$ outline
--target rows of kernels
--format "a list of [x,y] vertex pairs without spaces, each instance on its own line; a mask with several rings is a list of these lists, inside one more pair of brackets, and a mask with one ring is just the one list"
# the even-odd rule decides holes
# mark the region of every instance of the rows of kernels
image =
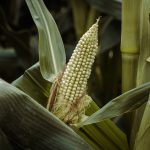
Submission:
[[97,24],[94,24],[89,30],[80,40],[76,47],[72,56],[67,66],[63,76],[62,81],[60,85],[60,89],[59,92],[63,95],[65,99],[69,99],[71,101],[75,100],[79,98],[83,95],[86,90],[87,80],[89,77],[91,72],[91,68],[92,64],[93,64],[97,49]]

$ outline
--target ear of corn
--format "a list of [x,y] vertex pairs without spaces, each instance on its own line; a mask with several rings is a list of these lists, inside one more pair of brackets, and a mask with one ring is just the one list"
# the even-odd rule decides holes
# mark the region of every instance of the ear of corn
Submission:
[[75,49],[67,66],[62,77],[59,87],[58,92],[55,103],[54,102],[51,110],[55,115],[66,123],[77,123],[83,116],[85,109],[89,104],[91,102],[91,98],[90,97],[86,95],[87,81],[89,77],[91,72],[91,68],[95,58],[98,47],[98,19],[97,22],[82,36]]

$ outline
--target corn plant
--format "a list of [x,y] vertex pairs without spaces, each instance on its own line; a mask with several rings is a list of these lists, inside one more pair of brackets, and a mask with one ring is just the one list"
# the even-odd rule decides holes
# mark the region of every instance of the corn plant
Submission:
[[[38,29],[39,37],[39,62],[27,70],[25,72],[21,77],[14,81],[11,85],[0,79],[0,108],[1,112],[0,119],[0,127],[2,131],[0,135],[4,132],[7,136],[9,141],[17,148],[39,150],[53,149],[68,150],[80,149],[113,150],[128,150],[129,148],[140,150],[146,138],[146,144],[143,150],[148,150],[149,146],[148,139],[148,135],[143,134],[147,131],[149,108],[149,103],[148,99],[150,90],[150,85],[148,73],[146,68],[149,67],[148,54],[149,56],[148,45],[145,49],[145,51],[140,53],[140,59],[137,58],[136,52],[140,49],[137,44],[136,36],[137,30],[141,39],[146,31],[149,31],[149,26],[144,30],[144,24],[140,25],[140,33],[138,28],[135,29],[133,24],[131,33],[133,40],[130,44],[132,52],[127,53],[128,48],[124,42],[124,40],[129,34],[125,32],[126,26],[123,25],[122,32],[122,55],[124,64],[123,65],[123,80],[127,79],[126,78],[125,69],[130,70],[127,57],[133,54],[136,58],[131,61],[133,65],[137,66],[137,61],[139,61],[138,69],[135,68],[134,72],[130,76],[131,80],[136,73],[136,70],[139,72],[137,76],[140,77],[140,72],[139,66],[143,66],[143,70],[146,75],[142,74],[143,77],[141,83],[137,77],[137,81],[140,85],[133,89],[135,85],[135,80],[130,84],[125,84],[125,80],[123,83],[123,94],[113,99],[100,109],[87,92],[87,84],[96,55],[98,51],[98,38],[99,18],[80,39],[67,65],[66,62],[65,49],[58,29],[56,23],[44,4],[43,0],[26,0],[28,6],[34,21]],[[137,114],[143,110],[136,110],[145,103],[148,102],[143,112],[143,116],[136,129],[139,130],[136,137],[134,129],[134,141],[131,146],[128,140],[126,134],[110,119],[132,111],[138,111],[134,114],[135,118],[140,116]],[[141,20],[144,20],[143,16],[145,7],[149,10],[147,5],[148,1],[144,0],[142,3],[142,7],[140,10],[141,16]],[[123,1],[123,24],[127,18],[126,11],[127,1]],[[136,21],[140,21],[136,18],[135,11],[132,12],[131,20],[132,16]],[[142,40],[138,39],[141,43],[140,46],[144,47]],[[134,4],[132,0],[130,7]],[[141,138],[145,135],[144,139]],[[133,120],[133,126],[135,123]],[[129,10],[131,11],[132,6]]]

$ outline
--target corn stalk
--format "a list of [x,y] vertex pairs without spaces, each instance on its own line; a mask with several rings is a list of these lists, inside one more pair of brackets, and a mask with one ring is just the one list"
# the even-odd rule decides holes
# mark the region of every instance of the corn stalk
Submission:
[[139,18],[139,6],[140,0],[124,0],[122,6],[122,32],[121,43],[122,61],[122,92],[128,91],[136,86],[136,79],[137,67],[137,63],[139,52]]
[[[122,61],[122,93],[123,93],[135,87],[136,85],[137,63],[138,61],[139,51],[139,20],[140,22],[139,13],[139,9],[140,9],[139,5],[141,0],[125,0],[123,1],[122,2],[122,32],[121,43]],[[128,136],[130,135],[130,131],[132,123],[132,113],[124,115],[124,120],[128,134]]]
[[[141,85],[142,84],[150,81],[150,63],[146,60],[149,58],[150,54],[150,48],[149,44],[150,40],[150,22],[149,18],[150,6],[150,1],[148,0],[143,0],[141,3],[140,25],[140,54],[138,64],[137,83],[137,85]],[[140,108],[140,109],[136,111],[134,121],[132,133],[133,137],[131,139],[132,144],[133,144],[135,139],[135,143],[134,148],[136,150],[148,150],[150,146],[148,138],[149,140],[150,136],[150,132],[149,128],[150,124],[149,119],[150,121],[150,109],[149,105],[150,97],[145,108],[145,105]]]

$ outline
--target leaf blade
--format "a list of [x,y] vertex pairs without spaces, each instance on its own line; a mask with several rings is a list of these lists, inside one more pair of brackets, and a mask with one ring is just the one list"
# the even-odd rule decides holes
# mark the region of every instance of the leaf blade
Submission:
[[65,66],[66,60],[65,52],[63,42],[56,24],[53,18],[47,9],[43,1],[44,0],[26,0],[26,2],[28,6],[34,21],[38,29],[39,35],[39,55],[40,67],[43,78],[51,82],[53,82],[54,78],[63,70]]
[[43,106],[46,107],[50,91],[51,85],[51,83],[44,79],[41,74],[40,70],[39,63],[37,63],[25,71],[25,73],[20,77],[14,81],[13,80],[12,85],[18,88],[25,93],[34,99]]
[[0,108],[1,112],[0,117],[0,126],[9,139],[11,139],[14,143],[18,143],[21,147],[33,149],[33,150],[60,149],[60,150],[67,149],[75,150],[76,148],[79,149],[93,149],[82,139],[70,128],[43,107],[36,102],[30,97],[18,89],[7,83],[1,80],[0,81]]
[[123,94],[114,99],[109,102],[101,109],[92,115],[84,121],[81,123],[76,125],[79,127],[90,124],[105,120],[106,119],[115,117],[134,110],[140,106],[148,100],[148,96],[150,89],[150,82],[147,83],[142,85]]

